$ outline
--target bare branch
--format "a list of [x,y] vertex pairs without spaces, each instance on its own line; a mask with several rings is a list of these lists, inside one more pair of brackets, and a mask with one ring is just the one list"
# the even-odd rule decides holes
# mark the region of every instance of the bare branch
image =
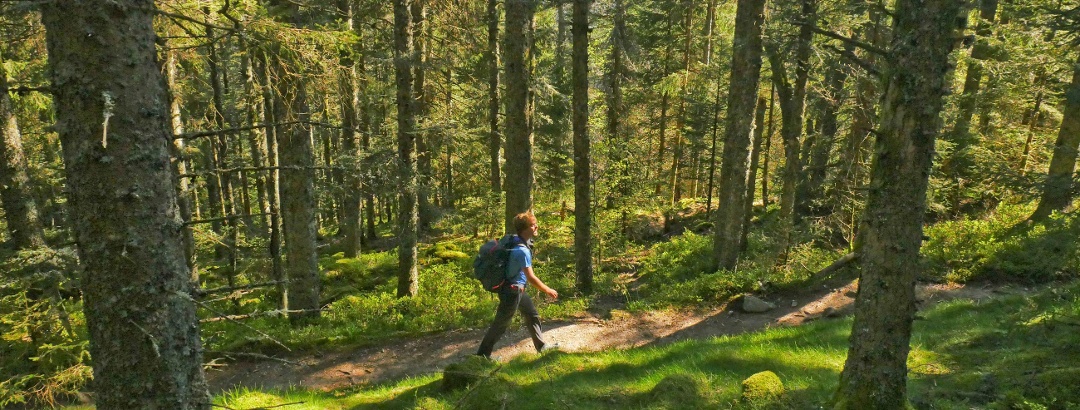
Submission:
[[222,217],[213,218],[198,220],[193,220],[185,222],[184,225],[190,225],[230,220],[262,216],[271,215],[271,213],[261,213],[257,214],[249,214],[233,215]]
[[855,45],[855,46],[882,56],[888,57],[889,53],[885,50],[871,44],[848,37],[826,30],[820,28],[808,23],[795,22],[796,25],[806,25],[815,33],[834,39]]
[[881,72],[872,64],[859,58],[853,53],[849,51],[840,49],[834,46],[829,45],[825,47],[850,60],[853,63],[875,76],[880,76]]
[[231,319],[225,314],[216,310],[193,298],[192,296],[182,292],[174,292],[174,293],[184,298],[217,315],[233,322],[239,325],[255,332],[285,349],[287,351],[292,351],[288,346],[262,331],[251,326],[245,324],[237,320]]
[[226,320],[235,321],[243,319],[272,316],[276,316],[291,313],[301,313],[320,312],[324,310],[320,309],[311,309],[295,310],[282,309],[270,311],[256,312],[248,314],[232,315],[227,315],[202,319],[201,318],[200,323],[206,323],[222,321]]
[[255,289],[255,288],[275,286],[286,282],[283,281],[273,281],[271,282],[245,285],[239,286],[223,287],[208,289],[196,289],[195,293],[197,297],[202,297],[213,294],[231,292],[237,290]]

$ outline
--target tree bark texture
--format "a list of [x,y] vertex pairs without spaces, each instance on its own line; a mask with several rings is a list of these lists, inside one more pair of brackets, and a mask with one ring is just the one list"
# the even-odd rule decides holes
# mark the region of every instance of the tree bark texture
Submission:
[[736,265],[741,247],[740,241],[745,219],[745,203],[747,175],[747,163],[751,138],[754,127],[754,113],[762,62],[762,27],[764,20],[765,0],[738,0],[737,6],[730,79],[730,86],[721,169],[716,217],[713,257],[719,269],[733,269]]
[[42,7],[59,134],[62,142],[72,216],[80,260],[84,268],[82,283],[91,354],[93,358],[95,399],[98,409],[210,409],[210,400],[202,370],[202,345],[183,246],[182,229],[168,153],[171,136],[165,81],[156,58],[152,0],[114,0],[45,3]]
[[22,140],[12,101],[8,93],[9,86],[2,55],[0,57],[0,132],[2,136],[0,143],[0,194],[12,245],[17,249],[26,249],[40,247],[45,245],[43,230],[35,203],[30,191],[30,182],[27,172],[27,161],[22,146]]
[[[341,172],[344,191],[341,229],[344,246],[344,257],[356,258],[360,252],[363,234],[361,228],[362,187],[359,172],[359,158],[361,154],[359,140],[357,133],[357,110],[360,98],[357,77],[357,61],[364,58],[364,49],[358,45],[356,49],[348,51],[347,57],[342,59],[343,66],[340,84],[342,115],[342,155],[352,159],[346,162],[348,170]],[[348,30],[355,33],[357,29],[352,2],[348,3],[346,24]],[[367,131],[360,128],[361,132]]]
[[531,113],[528,108],[529,92],[531,85],[531,78],[526,59],[530,46],[527,40],[527,35],[535,8],[534,0],[507,0],[506,5],[504,69],[507,83],[506,98],[506,162],[504,168],[506,197],[505,220],[507,232],[512,231],[510,220],[517,214],[532,209],[532,191],[534,182],[533,169],[533,138],[530,127]]
[[835,399],[836,409],[903,409],[907,407],[907,359],[913,318],[916,309],[914,287],[920,271],[919,260],[927,186],[933,158],[935,141],[941,128],[940,116],[949,68],[948,58],[961,14],[962,0],[899,0],[896,5],[893,37],[889,49],[889,65],[885,72],[885,90],[881,106],[881,116],[867,203],[860,234],[862,269],[848,354]]
[[753,134],[748,174],[747,178],[744,221],[740,241],[741,251],[746,249],[747,245],[747,241],[752,215],[759,157],[761,156],[761,149],[764,133],[765,114],[767,109],[767,100],[763,97],[759,95],[755,112],[755,125]]
[[[279,127],[277,134],[280,169],[281,221],[283,230],[285,259],[283,268],[287,276],[288,284],[287,304],[290,311],[290,320],[298,324],[319,316],[322,279],[316,252],[317,230],[314,163],[315,157],[310,124],[311,118],[306,86],[302,79],[294,74],[302,71],[299,67],[293,66],[294,62],[279,60],[274,64],[282,102],[287,104],[278,120],[290,125]],[[278,16],[279,20],[298,27],[304,24],[297,5],[286,0],[274,0],[282,14]]]
[[[838,130],[838,119],[841,105],[844,99],[844,87],[847,77],[847,72],[838,58],[829,67],[826,74],[824,88],[817,96],[815,105],[820,115],[818,126],[814,133],[815,137],[812,144],[804,144],[809,152],[805,154],[808,160],[805,161],[804,174],[797,189],[797,196],[802,202],[802,211],[805,216],[821,216],[824,208],[818,204],[818,199],[822,197],[829,166],[829,162]],[[845,47],[846,54],[854,53],[854,46],[849,43]]]
[[978,143],[978,136],[971,132],[971,123],[977,107],[983,74],[983,61],[990,56],[990,47],[988,40],[992,33],[992,25],[997,12],[998,0],[979,0],[980,18],[976,27],[976,39],[970,54],[962,93],[957,101],[958,114],[952,131],[948,136],[950,141],[954,143],[952,156],[943,165],[943,171],[952,178],[969,178],[974,159],[970,150],[971,146]]
[[499,24],[497,4],[497,0],[487,0],[486,18],[488,26],[488,45],[485,56],[488,73],[488,121],[489,129],[488,142],[490,181],[492,192],[498,194],[502,192],[501,171],[501,155],[502,139],[499,132],[499,123],[498,119],[499,109],[499,53],[498,30]]
[[418,229],[425,230],[429,229],[434,217],[434,212],[431,198],[433,182],[432,159],[433,155],[432,142],[433,133],[429,131],[430,125],[429,118],[431,97],[427,94],[426,85],[426,76],[427,66],[430,60],[430,49],[429,40],[431,25],[426,22],[427,16],[427,8],[424,0],[411,0],[410,9],[412,20],[412,50],[415,62],[412,66],[413,76],[414,121],[416,125],[415,140],[417,161],[418,201]]
[[[575,261],[576,283],[579,291],[589,295],[593,290],[591,189],[591,150],[587,124],[589,111],[588,98],[588,24],[590,0],[574,0],[572,13],[573,61],[572,73],[573,91],[572,103],[573,107],[572,124],[574,135],[575,238]],[[620,1],[616,0],[616,8],[620,7]]]
[[417,239],[418,211],[417,200],[416,143],[415,109],[416,103],[412,89],[413,81],[412,70],[415,60],[415,51],[411,46],[412,28],[410,11],[406,0],[394,0],[394,60],[396,84],[398,171],[400,184],[398,216],[398,276],[397,297],[414,297],[418,293]]
[[[167,55],[165,71],[167,80],[167,90],[169,97],[170,128],[174,136],[183,134],[184,130],[181,114],[181,101],[174,92],[175,88],[178,65],[175,51],[169,51]],[[177,177],[176,185],[178,209],[181,219],[186,222],[192,220],[192,203],[191,199],[195,192],[191,188],[191,181],[186,177]],[[170,147],[170,153],[173,172],[178,176],[188,174],[188,164],[186,156],[186,143],[184,139],[174,138]],[[188,268],[192,270],[191,279],[194,284],[199,284],[198,272],[195,268],[195,241],[192,227],[185,224],[182,229],[184,252]]]
[[782,177],[780,212],[781,219],[788,229],[798,224],[801,216],[805,215],[804,201],[796,196],[796,189],[802,176],[801,145],[800,140],[803,134],[804,116],[807,84],[809,75],[809,60],[811,53],[811,42],[813,35],[811,28],[815,18],[818,0],[802,0],[801,16],[803,23],[800,27],[796,45],[794,79],[789,78],[784,64],[784,60],[777,50],[770,50],[769,57],[772,66],[773,78],[779,98],[782,118],[780,134],[784,146],[785,160]]
[[1065,101],[1062,121],[1057,139],[1055,143],[1047,176],[1044,183],[1041,197],[1038,206],[1029,219],[1038,222],[1046,219],[1055,211],[1065,210],[1071,203],[1073,199],[1073,181],[1077,158],[1077,153],[1080,148],[1080,56],[1078,56],[1073,68],[1073,76],[1069,87],[1065,95]]

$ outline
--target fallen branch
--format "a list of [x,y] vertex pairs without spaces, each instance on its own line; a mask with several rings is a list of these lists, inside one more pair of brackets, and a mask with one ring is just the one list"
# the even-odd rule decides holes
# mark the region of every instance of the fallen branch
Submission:
[[297,310],[279,309],[279,310],[256,312],[248,314],[232,315],[222,315],[209,318],[201,319],[199,323],[207,323],[227,320],[236,321],[242,319],[256,318],[257,317],[273,316],[292,313],[298,313],[321,312],[323,309],[305,309]]
[[841,268],[858,259],[858,253],[852,252],[843,256],[825,268],[811,275],[813,277],[822,276],[830,274],[835,271]]
[[454,408],[455,410],[461,408],[465,401],[471,393],[478,389],[482,384],[496,374],[506,363],[501,363],[487,375],[482,379],[477,382],[467,390],[465,394],[455,403]]
[[259,359],[270,360],[279,362],[291,365],[300,365],[301,363],[288,360],[271,356],[261,354],[257,353],[237,352],[208,352],[211,353],[218,354],[222,356],[227,358],[240,357],[247,357]]
[[285,281],[274,281],[270,282],[253,284],[237,286],[213,288],[211,289],[196,289],[195,292],[196,296],[201,297],[217,293],[225,293],[240,290],[254,289],[264,287],[269,287],[285,283]]
[[272,215],[272,213],[261,213],[257,214],[248,214],[234,215],[222,217],[213,218],[198,220],[193,220],[185,222],[184,221],[184,225],[190,225],[230,220],[263,216]]
[[180,292],[173,292],[219,316],[234,322],[239,325],[253,331],[280,346],[286,350],[291,352],[290,348],[281,342],[271,336],[260,330],[236,320],[228,318],[228,315],[218,311],[195,299],[190,295]]

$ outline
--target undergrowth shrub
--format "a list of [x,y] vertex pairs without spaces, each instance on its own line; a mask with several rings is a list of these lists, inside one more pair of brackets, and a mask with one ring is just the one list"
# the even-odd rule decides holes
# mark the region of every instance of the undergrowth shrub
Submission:
[[752,235],[748,238],[749,248],[735,270],[710,271],[713,237],[688,232],[654,246],[650,255],[646,257],[640,270],[640,277],[635,292],[638,299],[630,302],[630,309],[645,309],[657,307],[697,305],[704,303],[722,303],[741,293],[756,291],[768,291],[802,286],[813,280],[812,274],[829,265],[841,255],[837,251],[819,248],[808,242],[794,246],[789,250],[787,263],[780,265],[774,265],[773,245],[761,235]]
[[77,266],[77,258],[72,248],[59,249],[41,248],[24,251],[2,258],[0,265],[0,407],[20,403],[32,406],[55,406],[57,402],[71,399],[91,378],[86,327],[76,283],[74,279]]
[[942,222],[927,227],[924,234],[929,238],[921,249],[927,265],[926,275],[932,279],[960,282],[984,279],[1039,283],[1050,280],[1076,276],[1080,260],[1080,250],[1075,239],[1080,233],[1080,224],[1075,217],[1056,215],[1044,223],[1025,229],[1015,229],[1016,225],[1024,220],[1031,212],[1034,204],[1002,205],[986,218],[976,220],[966,219]]

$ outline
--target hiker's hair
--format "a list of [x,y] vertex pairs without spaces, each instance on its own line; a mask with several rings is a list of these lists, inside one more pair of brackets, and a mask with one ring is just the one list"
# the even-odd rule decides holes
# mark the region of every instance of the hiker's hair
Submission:
[[526,211],[516,215],[513,219],[512,224],[515,234],[518,234],[524,230],[531,227],[536,224],[537,224],[537,220],[531,211]]

